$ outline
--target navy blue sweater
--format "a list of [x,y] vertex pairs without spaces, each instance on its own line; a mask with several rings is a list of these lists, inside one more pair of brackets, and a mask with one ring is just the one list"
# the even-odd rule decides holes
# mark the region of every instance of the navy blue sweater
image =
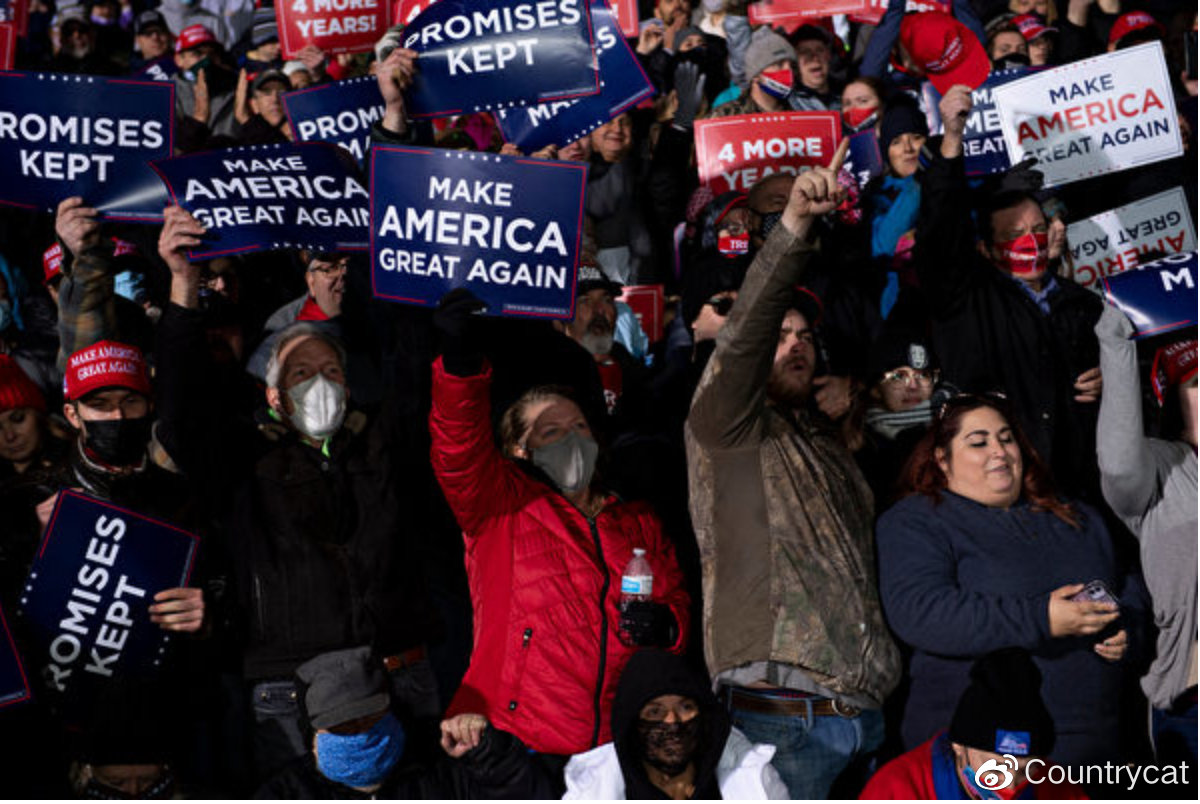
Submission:
[[1030,651],[1043,674],[1042,696],[1056,723],[1057,741],[1051,757],[1065,765],[1116,759],[1120,667],[1097,656],[1091,647],[1102,636],[1053,638],[1049,634],[1048,594],[1061,586],[1101,579],[1115,592],[1119,590],[1109,535],[1097,511],[1076,502],[1082,525],[1077,531],[1048,512],[1035,512],[1023,501],[1009,509],[992,508],[946,491],[939,505],[919,494],[902,500],[883,515],[877,525],[881,595],[886,618],[897,636],[914,649],[911,665],[912,686],[901,729],[907,750],[913,748],[946,727],[965,687],[973,660],[991,651],[1017,646]]

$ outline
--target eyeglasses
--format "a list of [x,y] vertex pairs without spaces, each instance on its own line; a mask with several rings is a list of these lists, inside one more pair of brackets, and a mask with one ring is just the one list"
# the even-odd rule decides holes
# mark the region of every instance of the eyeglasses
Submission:
[[347,272],[350,259],[346,258],[336,262],[320,262],[314,261],[310,266],[308,270],[311,272],[316,272],[326,276],[340,275]]
[[935,384],[940,374],[936,371],[899,369],[884,374],[882,380],[888,384],[897,385],[907,385],[913,382],[922,387],[927,387]]
[[718,297],[706,301],[705,304],[713,307],[715,314],[722,317],[727,316],[736,300],[731,297]]
[[944,402],[939,409],[938,414],[939,421],[944,419],[950,410],[963,407],[974,407],[984,405],[997,405],[1004,409],[1008,407],[1008,398],[1004,393],[992,391],[981,393],[961,393],[954,396]]

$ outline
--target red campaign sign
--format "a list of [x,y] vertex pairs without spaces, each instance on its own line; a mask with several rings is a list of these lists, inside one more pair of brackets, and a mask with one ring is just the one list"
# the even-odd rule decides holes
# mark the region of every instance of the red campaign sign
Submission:
[[663,338],[664,332],[665,293],[663,284],[649,285],[626,286],[619,300],[629,305],[637,318],[642,330],[652,345]]
[[437,0],[394,0],[391,9],[391,20],[393,24],[406,26],[422,12],[434,4]]
[[841,14],[861,14],[867,11],[870,0],[762,0],[747,6],[748,18],[751,25],[778,25],[790,31],[813,19],[830,17]]
[[841,139],[841,121],[838,112],[780,112],[700,120],[695,123],[696,149],[700,181],[717,194],[730,190],[746,192],[759,180],[774,173],[798,174],[803,167],[828,166]]
[[622,35],[626,38],[636,39],[639,35],[639,23],[638,0],[607,0],[612,8]]
[[[889,0],[867,0],[865,11],[850,15],[850,21],[855,22],[877,25],[884,15],[889,4]],[[951,14],[951,2],[940,2],[940,0],[908,0],[905,13],[936,11]]]
[[370,51],[389,27],[389,0],[275,0],[275,6],[283,59],[289,59],[307,45],[315,45],[328,54],[353,53]]
[[16,32],[14,23],[0,23],[0,70],[12,70],[14,65]]

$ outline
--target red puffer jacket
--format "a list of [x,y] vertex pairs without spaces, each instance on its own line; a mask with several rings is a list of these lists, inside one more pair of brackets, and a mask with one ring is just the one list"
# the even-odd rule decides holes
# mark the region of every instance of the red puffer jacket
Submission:
[[474,610],[474,646],[469,668],[446,716],[467,712],[484,713],[496,727],[514,734],[536,751],[573,755],[610,740],[610,712],[618,677],[635,649],[622,644],[617,635],[620,577],[635,547],[643,547],[654,574],[653,600],[669,605],[678,623],[680,638],[671,650],[682,651],[688,629],[688,598],[672,546],[662,532],[660,521],[648,505],[610,499],[595,520],[589,520],[554,489],[526,474],[513,462],[503,457],[493,442],[489,405],[490,369],[478,376],[462,378],[444,372],[440,359],[435,362],[431,422],[433,466],[446,498],[464,532],[466,563]]

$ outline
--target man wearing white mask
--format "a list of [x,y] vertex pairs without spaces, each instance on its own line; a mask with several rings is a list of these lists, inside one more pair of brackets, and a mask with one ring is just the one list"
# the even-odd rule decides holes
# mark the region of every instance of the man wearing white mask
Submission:
[[171,270],[171,299],[159,328],[162,442],[228,532],[234,603],[228,617],[239,646],[255,716],[255,767],[261,780],[307,750],[294,674],[297,667],[320,653],[369,644],[389,670],[395,713],[413,727],[435,729],[439,713],[436,683],[424,649],[437,622],[422,584],[414,546],[424,534],[425,502],[421,499],[423,448],[408,421],[421,419],[403,400],[386,400],[374,417],[352,409],[346,382],[346,352],[337,338],[315,322],[301,321],[284,328],[274,342],[266,369],[268,411],[253,421],[238,416],[237,406],[220,383],[205,382],[210,375],[204,339],[204,314],[199,304],[200,265],[188,262],[183,253],[198,244],[204,228],[180,207],[167,208],[158,252]]

